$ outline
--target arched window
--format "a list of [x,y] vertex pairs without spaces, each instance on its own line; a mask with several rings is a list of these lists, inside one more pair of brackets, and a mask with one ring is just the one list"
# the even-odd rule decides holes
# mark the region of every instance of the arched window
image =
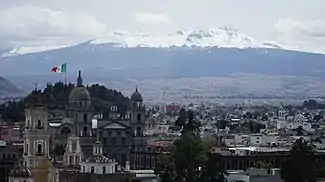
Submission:
[[28,148],[29,146],[27,141],[26,143],[26,147],[25,145],[26,149],[25,150],[26,154],[28,154]]
[[87,130],[88,130],[86,126],[83,128],[83,135],[86,136],[87,136]]
[[42,125],[41,120],[38,120],[37,123],[37,128],[40,129]]
[[141,121],[142,117],[141,119],[141,113],[138,113],[137,116],[137,121]]
[[37,153],[40,154],[42,153],[43,149],[42,148],[42,144],[38,144],[37,147]]
[[138,126],[137,129],[136,135],[138,136],[142,136],[142,130],[140,126]]
[[85,114],[84,113],[83,118],[84,123],[87,123],[88,117],[88,116],[89,115]]
[[76,151],[76,144],[72,144],[72,152],[75,153]]

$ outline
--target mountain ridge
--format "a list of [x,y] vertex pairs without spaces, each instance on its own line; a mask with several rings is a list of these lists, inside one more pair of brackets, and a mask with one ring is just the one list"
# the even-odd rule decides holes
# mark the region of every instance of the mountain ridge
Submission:
[[219,47],[242,48],[268,48],[283,49],[282,46],[275,43],[265,42],[259,42],[247,35],[230,26],[225,26],[225,27],[202,29],[204,28],[191,28],[175,31],[177,32],[166,34],[153,36],[153,35],[146,34],[136,30],[124,31],[118,31],[108,30],[106,34],[100,37],[91,39],[80,43],[75,43],[71,45],[43,46],[30,46],[32,47],[25,46],[14,48],[2,54],[2,57],[7,57],[33,53],[41,52],[63,48],[85,43],[89,43],[94,45],[109,44],[115,47],[125,48],[136,47],[164,48],[175,47],[190,47],[200,48]]
[[11,95],[11,96],[15,95],[19,94],[18,95],[22,93],[22,92],[16,85],[4,78],[5,77],[0,76],[0,96],[6,96]]

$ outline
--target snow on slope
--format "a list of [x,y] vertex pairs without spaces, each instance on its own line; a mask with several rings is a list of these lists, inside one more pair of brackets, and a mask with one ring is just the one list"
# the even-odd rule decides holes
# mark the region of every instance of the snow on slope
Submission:
[[97,45],[97,44],[114,43],[118,47],[159,47],[184,46],[209,47],[213,46],[224,47],[232,47],[245,48],[249,47],[260,48],[279,48],[279,46],[272,44],[266,43],[260,43],[254,40],[250,37],[244,34],[239,32],[235,29],[231,27],[220,27],[222,28],[208,29],[202,29],[198,28],[190,29],[186,29],[182,31],[178,31],[174,33],[166,35],[158,36],[151,36],[137,31],[123,32],[111,31],[105,36],[91,41],[91,43]]
[[41,52],[45,51],[58,49],[66,47],[69,47],[67,46],[36,46],[34,47],[21,47],[15,48],[6,53],[2,54],[2,57],[7,57],[19,55],[33,53]]
[[[281,46],[271,43],[264,43],[258,42],[243,33],[239,32],[234,28],[227,25],[226,27],[207,29],[196,28],[192,29],[187,29],[173,33],[165,35],[157,36],[152,36],[135,30],[125,31],[113,31],[109,30],[105,36],[93,40],[89,42],[94,45],[103,44],[110,44],[116,47],[159,47],[166,48],[174,46],[183,47],[181,46],[196,47],[212,47],[216,46],[220,47],[255,48],[272,48],[281,49]],[[2,57],[6,57],[24,54],[33,53],[56,49],[57,49],[69,46],[52,46],[48,47],[44,46],[37,47],[24,47],[16,48],[2,55]]]

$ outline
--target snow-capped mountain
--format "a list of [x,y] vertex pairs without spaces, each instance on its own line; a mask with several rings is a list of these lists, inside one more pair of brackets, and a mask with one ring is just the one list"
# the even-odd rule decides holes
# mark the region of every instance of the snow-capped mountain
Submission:
[[58,49],[66,47],[69,47],[67,46],[23,46],[25,47],[20,47],[12,49],[9,51],[2,54],[2,57],[7,57],[20,55],[25,54],[41,52],[45,51]]
[[[276,44],[266,43],[256,41],[252,38],[243,33],[239,32],[235,28],[228,26],[225,27],[209,29],[196,28],[177,31],[173,33],[164,35],[156,36],[149,35],[135,30],[125,31],[113,31],[109,30],[104,36],[87,41],[92,45],[109,44],[115,47],[125,48],[128,47],[150,47],[157,48],[180,47],[194,47],[198,48],[215,47],[219,47],[252,48],[270,48],[281,49],[282,47]],[[40,52],[57,49],[70,46],[66,46],[58,45],[60,46],[55,46],[21,47],[13,49],[6,53],[2,54],[2,57],[7,57],[19,55],[24,54]],[[72,46],[77,44],[73,44]]]
[[184,46],[193,47],[229,47],[246,48],[250,47],[255,48],[280,48],[280,46],[271,44],[260,43],[256,41],[252,38],[242,33],[231,27],[220,27],[222,28],[208,29],[199,29],[201,28],[187,29],[166,35],[158,36],[152,36],[136,31],[122,32],[124,31],[110,31],[107,35],[91,41],[92,44],[113,44],[118,47],[162,47],[166,48],[174,46],[180,47]]

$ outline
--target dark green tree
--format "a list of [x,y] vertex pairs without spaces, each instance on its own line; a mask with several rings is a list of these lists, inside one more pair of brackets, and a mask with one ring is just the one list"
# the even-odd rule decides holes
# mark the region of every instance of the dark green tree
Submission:
[[179,112],[179,116],[177,120],[175,122],[175,126],[177,126],[181,127],[185,125],[187,120],[187,112],[183,107]]
[[55,158],[58,157],[60,157],[64,155],[65,151],[65,146],[60,144],[56,144],[54,150],[53,148],[53,153]]
[[175,141],[173,147],[172,151],[159,162],[155,171],[159,176],[162,182],[213,182],[211,181],[220,182],[224,182],[226,178],[225,177],[225,172],[223,169],[223,164],[221,161],[221,157],[213,153],[212,152],[212,146],[202,140],[200,136],[200,125],[195,119],[194,114],[189,110],[186,124],[184,125],[183,132],[181,138]]
[[305,134],[303,132],[304,130],[302,126],[299,126],[296,130],[297,132],[298,137],[299,136],[303,136]]
[[286,182],[315,182],[316,180],[316,172],[317,174],[316,167],[316,163],[314,153],[314,146],[306,141],[302,138],[299,138],[293,145],[291,149],[289,157],[285,163],[281,170],[281,175],[282,179]]

